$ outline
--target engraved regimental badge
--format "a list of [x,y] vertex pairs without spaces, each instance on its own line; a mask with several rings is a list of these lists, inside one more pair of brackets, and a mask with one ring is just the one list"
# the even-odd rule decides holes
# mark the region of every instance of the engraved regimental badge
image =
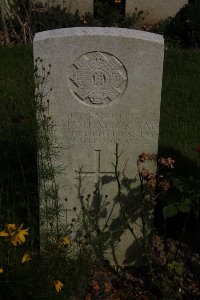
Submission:
[[125,68],[121,62],[117,58],[110,54],[102,52],[91,52],[83,55],[74,62],[71,69],[70,83],[70,87],[72,92],[78,99],[87,104],[97,106],[110,104],[114,100],[122,95],[126,88],[127,84],[127,73]]

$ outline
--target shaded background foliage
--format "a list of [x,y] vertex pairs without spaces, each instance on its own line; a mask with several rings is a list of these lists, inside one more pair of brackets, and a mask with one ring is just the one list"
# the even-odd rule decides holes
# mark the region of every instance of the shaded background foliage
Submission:
[[163,34],[167,43],[177,46],[185,48],[200,48],[200,0],[189,0],[189,3],[182,8],[180,10],[174,17],[171,17],[166,20],[161,22],[154,26],[153,26],[152,30],[156,33]]
[[177,47],[190,48],[200,48],[200,0],[190,0],[188,4],[183,7],[176,15],[160,22],[152,26],[145,26],[145,19],[142,11],[138,11],[136,7],[132,15],[125,15],[125,3],[123,0],[121,3],[117,4],[112,1],[105,1],[99,0],[95,1],[94,10],[94,16],[87,12],[83,17],[78,11],[74,13],[60,7],[48,7],[38,3],[33,4],[31,0],[16,0],[10,7],[10,14],[5,9],[2,14],[3,5],[1,8],[0,29],[4,34],[3,42],[10,43],[15,43],[20,42],[24,43],[31,42],[33,37],[36,32],[67,27],[88,26],[114,27],[131,28],[146,30],[164,35],[166,43]]

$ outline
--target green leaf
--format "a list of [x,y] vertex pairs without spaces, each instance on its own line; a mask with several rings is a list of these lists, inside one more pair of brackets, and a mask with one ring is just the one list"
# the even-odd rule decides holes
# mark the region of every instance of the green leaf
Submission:
[[189,205],[190,203],[191,205],[191,200],[189,198],[185,198],[184,201],[184,203]]
[[174,182],[174,186],[181,192],[185,191],[184,190],[184,184],[181,180],[177,179],[175,179]]
[[178,211],[175,205],[171,204],[168,205],[163,208],[163,215],[164,219],[168,219],[167,218],[175,216],[178,212]]
[[187,200],[177,205],[177,207],[179,211],[185,213],[189,213],[191,208],[190,206],[190,202],[186,201],[188,200],[186,199]]
[[183,271],[183,268],[181,264],[175,261],[172,261],[172,263],[168,263],[167,265],[170,271],[177,271],[175,272],[179,275],[182,275]]

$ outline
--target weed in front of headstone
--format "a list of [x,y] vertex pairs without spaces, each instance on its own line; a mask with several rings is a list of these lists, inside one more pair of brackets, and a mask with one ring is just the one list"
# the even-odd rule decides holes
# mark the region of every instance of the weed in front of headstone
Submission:
[[[74,220],[73,227],[76,228],[76,234],[75,239],[76,239],[88,248],[95,258],[96,262],[98,266],[109,265],[108,254],[112,249],[116,248],[119,241],[115,231],[110,230],[111,219],[113,210],[116,204],[114,201],[110,207],[109,195],[103,193],[102,184],[102,178],[98,179],[94,186],[94,190],[90,194],[84,195],[84,179],[81,168],[78,172],[78,183],[77,187],[78,191],[78,197],[80,202],[80,206],[78,209],[74,206],[74,210],[76,213],[76,217]],[[117,260],[116,263],[117,266]]]
[[[49,64],[49,70],[46,70],[41,59],[39,57],[36,61],[35,71],[36,85],[36,100],[37,122],[38,159],[39,179],[40,211],[40,256],[49,267],[49,274],[52,274],[50,278],[58,278],[54,280],[57,292],[63,290],[63,294],[72,295],[80,298],[87,287],[88,281],[88,277],[93,270],[96,258],[94,254],[91,250],[91,247],[87,237],[81,238],[79,234],[75,232],[75,222],[81,229],[80,218],[76,223],[74,219],[70,224],[63,225],[62,218],[63,206],[60,200],[59,191],[59,186],[56,181],[56,176],[62,172],[62,167],[54,163],[60,154],[61,147],[55,137],[55,126],[53,118],[49,114],[49,105],[48,94],[51,90],[47,91],[46,86],[51,67]],[[86,223],[82,223],[86,228]],[[78,238],[74,238],[74,236],[79,236]]]
[[[36,119],[35,130],[37,138],[39,183],[40,213],[40,236],[36,238],[40,241],[40,249],[32,246],[33,238],[33,228],[24,228],[23,224],[17,224],[13,223],[5,224],[5,229],[0,232],[1,253],[0,260],[0,278],[1,294],[4,298],[15,299],[54,299],[58,296],[60,299],[74,297],[78,299],[82,298],[88,286],[88,278],[93,270],[95,263],[95,255],[91,252],[91,248],[85,236],[85,243],[79,239],[71,239],[74,236],[71,224],[64,226],[60,220],[62,209],[59,197],[59,187],[56,182],[56,175],[63,171],[61,167],[52,164],[53,159],[59,155],[60,147],[57,142],[54,135],[54,123],[49,113],[49,108],[48,93],[45,89],[51,66],[46,70],[42,64],[42,60],[38,58],[36,61],[35,72],[36,89],[35,98],[35,111],[37,112]],[[26,235],[28,238],[26,242]]]
[[[59,201],[58,186],[55,180],[55,176],[61,171],[60,166],[55,167],[52,162],[52,159],[59,155],[59,147],[53,133],[54,127],[54,123],[51,116],[49,114],[49,101],[47,98],[51,90],[45,92],[46,85],[51,68],[50,64],[48,72],[43,65],[42,61],[39,57],[36,61],[35,72],[36,91],[35,96],[37,120],[37,126],[36,130],[37,134],[38,166],[39,180],[39,193],[41,210],[40,219],[42,228],[41,233],[41,240],[47,242],[47,244],[55,241],[61,233],[59,231],[59,216],[61,208]],[[43,100],[45,96],[47,100]]]

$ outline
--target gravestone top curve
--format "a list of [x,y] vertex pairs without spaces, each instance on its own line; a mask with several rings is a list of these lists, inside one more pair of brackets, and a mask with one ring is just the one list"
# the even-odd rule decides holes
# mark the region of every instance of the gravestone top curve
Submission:
[[36,33],[35,35],[34,42],[38,41],[53,38],[61,38],[65,36],[82,36],[86,35],[91,36],[104,36],[117,37],[132,38],[140,40],[141,39],[142,40],[164,44],[164,39],[162,35],[160,35],[148,32],[130,29],[119,28],[101,27],[75,27],[73,28],[66,28],[58,29]]

